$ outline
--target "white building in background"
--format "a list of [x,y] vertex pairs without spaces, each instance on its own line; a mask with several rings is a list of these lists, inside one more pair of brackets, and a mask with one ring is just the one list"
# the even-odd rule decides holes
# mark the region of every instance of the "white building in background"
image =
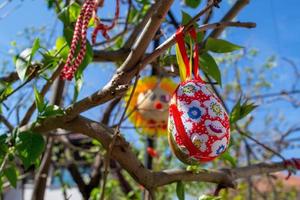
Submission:
[[[31,200],[31,196],[33,191],[33,185],[31,184],[26,184],[25,183],[24,188],[19,187],[15,189],[11,189],[4,194],[4,200]],[[47,187],[44,200],[64,200],[64,198],[62,190],[60,187],[55,187],[49,186],[51,187]],[[76,187],[72,187],[74,188],[70,188],[66,190],[68,200],[82,200],[82,197],[80,193]]]

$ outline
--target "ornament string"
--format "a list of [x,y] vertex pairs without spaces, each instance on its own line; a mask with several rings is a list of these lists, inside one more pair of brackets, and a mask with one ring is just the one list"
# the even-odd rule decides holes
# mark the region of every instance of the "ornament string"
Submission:
[[300,159],[293,158],[289,160],[285,160],[284,163],[285,166],[288,170],[288,174],[286,178],[284,179],[288,180],[292,174],[292,170],[288,168],[290,168],[291,167],[297,169],[295,170],[300,170]]
[[[96,38],[99,31],[101,31],[102,34],[105,39],[109,40],[110,38],[107,32],[112,29],[114,28],[117,23],[119,17],[120,9],[120,0],[116,0],[116,8],[114,18],[110,26],[104,24],[97,18],[95,18],[96,27],[93,32],[92,35],[92,44],[95,44],[96,42]],[[97,13],[97,10],[96,11]]]
[[[86,0],[83,5],[78,18],[76,22],[73,36],[69,53],[66,62],[62,71],[61,72],[60,77],[65,80],[72,80],[76,71],[84,59],[86,53],[87,39],[87,31],[90,20],[94,17],[96,26],[92,34],[92,41],[93,45],[96,41],[96,38],[99,31],[100,31],[105,39],[110,39],[107,32],[113,28],[117,23],[119,16],[120,3],[119,0],[116,0],[116,9],[114,18],[112,24],[109,26],[102,23],[97,16],[98,5],[104,1],[99,2],[98,0]],[[76,49],[80,49],[77,55],[76,54]]]

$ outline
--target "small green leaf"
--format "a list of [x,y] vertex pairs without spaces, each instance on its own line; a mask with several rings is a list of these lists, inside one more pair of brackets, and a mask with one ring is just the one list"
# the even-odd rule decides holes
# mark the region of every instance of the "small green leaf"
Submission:
[[76,21],[80,13],[81,7],[77,3],[73,3],[63,9],[62,10],[58,15],[58,18],[62,21],[65,26],[69,26],[72,23]]
[[60,106],[54,105],[50,105],[46,107],[42,114],[43,117],[56,116],[61,116],[65,114],[64,110],[59,107]]
[[138,10],[133,6],[130,11],[128,18],[128,23],[131,24],[135,24],[133,23],[137,22],[139,14]]
[[56,41],[56,49],[58,53],[60,56],[61,57],[66,60],[69,52],[69,48],[70,49],[67,43],[65,38],[63,37],[58,37]]
[[233,108],[230,114],[230,123],[232,124],[239,120],[240,116],[241,108],[241,98],[240,98]]
[[65,26],[63,29],[63,35],[69,47],[71,46],[72,39],[74,31],[72,27],[68,26]]
[[192,8],[196,8],[200,5],[201,1],[202,0],[184,0],[184,3],[188,6]]
[[183,185],[182,181],[178,181],[176,187],[176,192],[178,199],[179,200],[184,200],[185,198],[185,192],[184,183]]
[[3,81],[0,81],[0,102],[4,99],[12,92],[13,92],[13,89],[10,83],[7,83]]
[[192,18],[189,14],[183,11],[181,11],[182,13],[182,22],[181,20],[182,24],[182,25],[186,25]]
[[37,108],[39,113],[40,113],[44,110],[45,106],[43,97],[39,92],[36,87],[34,87],[34,91],[35,99],[36,108]]
[[41,46],[40,47],[40,42],[39,38],[36,38],[34,41],[33,45],[31,49],[31,52],[30,59],[31,57],[30,62],[31,60],[37,51]]
[[217,196],[207,195],[203,195],[199,197],[199,200],[222,200],[222,198]]
[[229,154],[228,150],[224,152],[223,152],[220,157],[225,160],[229,162],[232,166],[232,167],[236,167],[237,165],[237,159],[233,157]]
[[28,48],[22,51],[19,56],[18,55],[15,62],[16,66],[16,70],[20,79],[20,80],[24,81],[27,77],[26,78],[27,71],[32,62],[33,57],[41,46],[40,47],[40,42],[39,38],[36,38],[34,41],[32,48]]
[[11,166],[8,168],[4,169],[4,174],[11,185],[15,188],[16,188],[17,184],[17,172],[15,167]]
[[215,81],[217,81],[219,85],[222,85],[221,74],[221,73],[217,64],[214,59],[211,55],[207,53],[202,53],[200,57],[200,69],[201,69],[207,74],[212,77]]
[[74,104],[77,100],[78,96],[83,84],[83,75],[78,73],[76,73],[75,76],[75,84],[74,89],[73,102]]
[[56,56],[59,55],[59,53],[56,55],[56,51],[54,50],[50,50],[52,51],[48,51],[44,53],[41,53],[43,57],[42,62],[42,63],[44,67],[45,68],[50,69],[48,68],[56,67],[58,64],[60,60],[59,56]]
[[216,53],[226,53],[241,49],[242,47],[229,42],[221,39],[208,38],[207,43],[206,41],[205,49]]
[[45,142],[44,139],[41,134],[38,134],[31,131],[26,131],[28,132],[23,132],[19,133],[19,134],[16,141],[16,147],[17,153],[22,161],[26,169],[30,166],[35,163],[35,162],[40,156],[44,150],[45,146]]
[[26,78],[26,73],[30,63],[28,65],[28,63],[30,60],[32,50],[29,48],[26,49],[20,53],[20,54],[16,59],[16,70],[21,81],[24,81]]
[[232,110],[230,114],[230,123],[233,124],[239,120],[245,117],[258,106],[253,103],[249,103],[248,100],[241,104],[241,97],[238,102],[235,105]]
[[204,37],[204,33],[202,32],[197,32],[197,43],[199,43],[203,41]]

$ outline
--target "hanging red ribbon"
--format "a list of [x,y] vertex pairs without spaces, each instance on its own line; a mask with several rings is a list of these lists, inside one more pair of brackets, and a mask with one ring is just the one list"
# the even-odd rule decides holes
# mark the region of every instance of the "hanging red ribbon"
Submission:
[[177,132],[182,140],[184,146],[189,150],[190,154],[190,156],[196,155],[200,153],[200,152],[194,145],[191,141],[186,132],[180,116],[180,113],[178,109],[175,104],[174,104],[170,106],[170,111],[173,116],[175,127]]
[[[191,73],[190,69],[191,69],[189,60],[186,49],[185,45],[184,36],[184,27],[180,27],[176,32],[175,38],[179,48],[181,56],[184,62],[186,72],[186,76],[188,79],[191,78]],[[195,79],[203,82],[200,76],[199,75],[199,46],[197,42],[197,35],[196,31],[194,27],[192,27],[189,32],[190,35],[194,42],[195,42],[193,52],[193,70]]]

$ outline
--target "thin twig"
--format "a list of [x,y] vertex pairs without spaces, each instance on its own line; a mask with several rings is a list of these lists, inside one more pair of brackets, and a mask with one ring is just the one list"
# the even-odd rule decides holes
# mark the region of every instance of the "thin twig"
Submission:
[[139,75],[139,71],[138,71],[131,93],[129,99],[125,108],[118,124],[116,128],[113,136],[112,141],[107,152],[107,154],[105,158],[104,168],[104,174],[102,187],[102,191],[100,199],[103,200],[105,195],[105,190],[108,173],[109,162],[111,157],[111,153],[116,141],[117,136],[120,134],[120,127],[124,119],[126,112],[128,109],[134,93],[140,76]]
[[0,116],[0,122],[1,122],[7,127],[9,131],[11,131],[15,128],[14,127],[1,113]]
[[241,129],[236,123],[235,126],[235,127],[238,132],[242,135],[246,137],[256,143],[261,146],[267,150],[271,152],[275,155],[276,155],[284,161],[286,161],[286,159],[278,152],[277,152],[271,148],[260,142],[254,138],[243,131]]

